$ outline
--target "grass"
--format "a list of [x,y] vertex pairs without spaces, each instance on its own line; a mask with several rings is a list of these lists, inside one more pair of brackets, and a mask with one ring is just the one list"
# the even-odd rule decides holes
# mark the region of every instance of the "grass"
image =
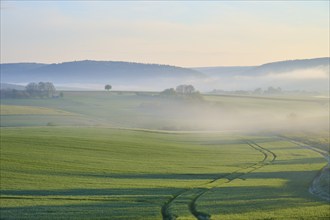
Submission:
[[236,179],[231,182],[219,185],[213,188],[198,200],[198,206],[200,210],[211,214],[213,219],[325,219],[330,217],[329,208],[329,204],[320,200],[315,199],[308,191],[312,179],[316,176],[318,171],[326,164],[324,159],[318,154],[307,149],[302,148],[292,143],[285,141],[278,141],[274,142],[265,142],[260,145],[270,150],[277,155],[276,160],[270,164],[252,172],[246,174],[240,179]]
[[[316,153],[277,138],[249,137],[278,154],[275,162],[251,173],[247,173],[237,178],[232,174],[233,181],[225,184],[222,177],[238,170],[243,173],[245,168],[262,161],[264,155],[246,144],[241,137],[222,134],[157,133],[153,132],[97,128],[53,127],[45,128],[1,128],[1,216],[6,219],[42,219],[46,217],[50,219],[103,219],[162,219],[162,207],[176,195],[180,198],[170,204],[169,212],[185,219],[195,219],[189,210],[189,204],[199,192],[200,187],[210,188],[197,202],[197,208],[211,214],[214,219],[226,217],[230,219],[239,213],[241,219],[267,216],[298,217],[302,219],[309,219],[315,215],[319,217],[327,216],[329,205],[307,193],[309,184],[318,171],[324,164],[324,160]],[[308,215],[297,212],[300,207],[308,207]],[[219,187],[214,181],[218,179]],[[221,210],[219,215],[216,210]]]
[[291,132],[283,135],[283,137],[285,137],[302,143],[305,144],[313,146],[329,153],[330,151],[330,147],[329,142],[330,144],[330,140],[329,131],[328,133],[325,129],[324,131],[310,132],[312,131],[306,132],[301,131],[299,132]]
[[325,126],[328,119],[329,106],[327,100],[314,98],[302,99],[297,100],[288,98],[282,98],[278,100],[264,98],[260,99],[239,97],[205,96],[205,102],[183,102],[180,100],[175,100],[160,98],[153,93],[141,95],[137,95],[134,93],[126,93],[120,94],[104,92],[64,92],[64,98],[58,99],[7,99],[1,100],[1,105],[14,105],[53,109],[64,111],[72,114],[65,117],[57,117],[53,115],[38,114],[30,115],[5,115],[1,114],[1,126],[4,127],[20,126],[19,121],[23,121],[25,126],[39,126],[46,125],[48,121],[58,125],[89,126],[98,126],[171,130],[222,130],[226,129],[237,130],[243,129],[249,130],[251,126],[255,129],[258,127],[266,128],[276,126],[282,128],[284,122],[291,130],[291,127],[305,127],[310,124],[310,126]]
[[[330,219],[329,202],[309,193],[309,188],[315,178],[326,164],[324,157],[317,151],[304,147],[305,144],[327,151],[329,142],[327,127],[320,127],[312,131],[305,131],[268,133],[261,128],[262,133],[220,132],[199,131],[211,122],[228,125],[225,118],[240,115],[236,120],[249,130],[261,125],[253,115],[272,116],[282,119],[293,112],[306,121],[301,121],[308,125],[310,118],[328,119],[328,104],[322,100],[310,98],[306,99],[282,98],[271,99],[263,98],[206,96],[205,101],[197,103],[158,98],[153,92],[138,96],[134,93],[78,92],[66,92],[63,99],[9,99],[1,100],[1,112],[0,187],[1,191],[0,204],[1,219],[194,219],[198,218],[227,219]],[[329,188],[328,172],[323,172],[320,179],[320,189]],[[291,130],[290,124],[300,124],[294,119],[283,124]],[[249,122],[243,118],[253,118]],[[182,129],[191,131],[172,131]]]
[[[15,129],[1,129],[1,196],[2,216],[6,217],[23,218],[22,212],[28,213],[26,219],[32,216],[44,217],[43,210],[52,210],[48,217],[60,216],[80,219],[85,218],[89,219],[93,216],[101,216],[104,209],[109,210],[113,219],[120,219],[124,212],[126,218],[131,218],[139,212],[144,219],[161,218],[161,206],[174,194],[178,192],[183,188],[190,187],[206,182],[223,172],[229,172],[243,165],[252,163],[260,155],[234,139],[224,137],[224,145],[220,148],[210,143],[210,141],[217,141],[216,137],[184,134],[167,134],[109,129],[81,128],[15,128]],[[233,160],[227,156],[235,157],[238,152],[246,155],[239,160]],[[89,213],[75,213],[83,207],[90,209]],[[235,145],[235,151],[230,150]],[[98,208],[93,208],[96,203]]]
[[0,114],[3,115],[59,115],[64,116],[71,115],[73,114],[62,110],[46,108],[42,107],[23,106],[15,105],[0,105]]

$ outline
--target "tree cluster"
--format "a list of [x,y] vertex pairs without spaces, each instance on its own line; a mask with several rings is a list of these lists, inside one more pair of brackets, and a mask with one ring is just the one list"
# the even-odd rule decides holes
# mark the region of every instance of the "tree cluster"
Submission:
[[176,87],[176,92],[179,94],[192,94],[196,92],[195,88],[191,85],[180,85]]
[[171,88],[163,90],[165,91],[160,92],[160,96],[167,97],[171,97],[195,100],[202,100],[203,98],[201,94],[191,85],[180,85],[175,88],[177,89]]
[[[40,83],[30,82],[25,88],[25,90],[8,89],[2,90],[0,92],[0,97],[3,98],[46,98],[59,97],[54,94],[56,94],[56,90],[54,85],[50,82],[38,82]],[[63,98],[63,93],[61,92],[59,96]]]
[[278,94],[282,93],[282,89],[280,87],[276,88],[275,88],[271,86],[269,87],[265,90],[263,90],[260,88],[255,89],[253,92],[253,94],[261,95],[262,94],[270,94],[268,95],[274,94]]
[[220,94],[237,95],[277,95],[282,94],[287,92],[284,91],[279,87],[276,88],[271,86],[266,89],[258,88],[257,88],[253,90],[236,90],[232,91],[218,90],[214,89],[216,90],[211,91],[211,93],[216,94]]
[[53,84],[54,83],[46,82],[39,82],[38,84],[33,82],[27,85],[26,88],[25,87],[27,93],[30,94],[30,97],[35,97],[46,98],[53,97],[55,94],[56,90]]

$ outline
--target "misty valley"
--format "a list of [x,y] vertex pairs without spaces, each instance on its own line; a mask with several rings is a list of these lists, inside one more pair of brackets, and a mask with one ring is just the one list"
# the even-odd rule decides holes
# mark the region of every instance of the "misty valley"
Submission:
[[258,1],[202,0],[168,1],[73,0],[69,1],[39,0],[0,0],[0,220],[330,220],[330,0]]
[[327,160],[329,153],[329,99],[311,94],[307,95],[278,94],[268,95],[252,95],[200,93],[191,85],[182,85],[159,92],[129,91],[116,91],[106,86],[104,91],[63,91],[51,90],[53,84],[31,83],[23,90],[16,90],[26,93],[25,97],[1,97],[1,216],[7,219],[58,219],[112,219],[230,219],[291,218],[310,219],[329,218],[329,166]]

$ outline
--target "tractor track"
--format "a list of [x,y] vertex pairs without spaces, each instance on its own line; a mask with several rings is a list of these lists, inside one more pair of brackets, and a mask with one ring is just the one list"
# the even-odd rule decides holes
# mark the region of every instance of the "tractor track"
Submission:
[[281,138],[285,140],[289,141],[294,144],[302,148],[311,150],[321,155],[327,162],[327,163],[318,173],[314,178],[312,181],[310,186],[308,190],[310,194],[311,194],[327,201],[330,202],[330,197],[329,193],[323,191],[325,190],[317,186],[321,184],[319,183],[322,173],[329,172],[326,170],[330,169],[330,157],[329,153],[325,151],[307,144],[303,143],[304,142],[299,142],[291,138],[286,137],[282,136],[278,136]]
[[163,217],[163,220],[173,220],[177,217],[173,215],[169,212],[169,207],[172,202],[178,197],[184,193],[190,190],[191,189],[186,189],[179,192],[179,193],[175,195],[164,204],[161,209],[161,213]]
[[[197,210],[197,206],[196,205],[199,198],[209,191],[213,189],[217,186],[228,183],[245,175],[272,163],[276,160],[276,154],[252,141],[244,140],[247,145],[263,154],[263,159],[256,163],[243,168],[241,168],[231,173],[223,175],[208,182],[190,189],[186,189],[182,191],[175,195],[163,205],[161,210],[163,218],[163,220],[175,220],[177,216],[170,212],[169,208],[175,201],[177,199],[184,194],[197,189],[198,193],[196,194],[188,205],[189,211],[196,219],[201,220],[206,220],[211,218],[211,215]],[[223,179],[227,179],[227,181],[223,183],[216,184],[216,186],[214,186],[216,182]],[[269,159],[270,155],[273,158]]]

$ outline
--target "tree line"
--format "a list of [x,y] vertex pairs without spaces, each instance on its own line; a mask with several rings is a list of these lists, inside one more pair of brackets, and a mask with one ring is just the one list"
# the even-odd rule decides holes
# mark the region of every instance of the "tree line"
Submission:
[[266,89],[258,88],[257,88],[251,91],[252,90],[236,90],[232,91],[218,90],[215,89],[209,93],[216,94],[221,94],[238,95],[279,95],[284,93],[286,92],[282,90],[281,87],[273,87],[271,86]]
[[167,97],[188,99],[197,100],[202,100],[203,98],[201,94],[191,85],[180,85],[175,88],[177,89],[171,88],[163,90],[165,91],[160,92],[160,96]]
[[0,97],[3,98],[52,98],[63,97],[63,91],[58,94],[56,93],[56,89],[52,82],[38,82],[40,83],[31,82],[25,88],[25,90],[9,89],[1,89],[0,92]]

